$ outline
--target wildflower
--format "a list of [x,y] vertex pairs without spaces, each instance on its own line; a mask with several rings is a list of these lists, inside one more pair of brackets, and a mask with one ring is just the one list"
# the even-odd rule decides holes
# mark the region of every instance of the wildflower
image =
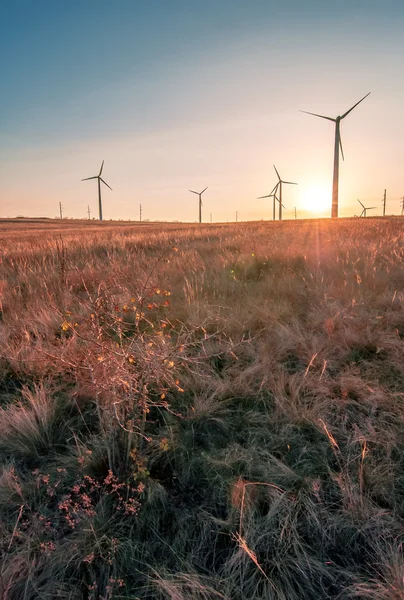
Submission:
[[71,327],[70,323],[69,323],[66,321],[64,321],[61,326],[62,331],[66,331]]
[[169,450],[169,445],[168,438],[162,438],[160,441],[159,446],[161,450],[165,452]]
[[128,362],[132,364],[135,363],[135,359],[133,355],[130,355],[128,358]]
[[161,399],[165,399],[166,396],[165,393],[162,393],[160,396]]
[[178,248],[176,247],[172,247],[172,249],[174,252],[178,252]]

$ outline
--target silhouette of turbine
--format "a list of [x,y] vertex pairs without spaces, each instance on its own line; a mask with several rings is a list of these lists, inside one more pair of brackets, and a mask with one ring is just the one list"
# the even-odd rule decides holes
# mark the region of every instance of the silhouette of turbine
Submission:
[[361,215],[360,213],[360,217],[366,217],[367,210],[370,210],[378,208],[376,207],[365,207],[362,202],[358,199],[357,200],[361,205],[363,209]]
[[205,189],[200,192],[192,191],[194,190],[188,190],[191,192],[199,196],[199,223],[202,223],[202,204],[203,206],[202,199],[202,195],[208,188],[207,186]]
[[97,179],[98,181],[98,188],[99,210],[99,220],[101,221],[103,220],[102,209],[101,188],[101,182],[105,184],[108,188],[112,190],[112,189],[101,177],[102,172],[104,164],[104,160],[103,159],[99,174],[96,176],[91,177],[83,179],[81,180],[83,181],[93,179]]
[[[273,219],[275,222],[276,218],[275,213],[276,201],[280,202],[279,201],[279,199],[276,194],[277,194],[278,188],[280,184],[278,182],[271,191],[270,194],[260,197],[256,198],[258,199],[271,198],[272,196],[273,200]],[[283,208],[285,208],[284,205]]]
[[333,188],[332,193],[332,203],[331,218],[338,218],[338,193],[339,171],[339,152],[341,149],[341,154],[344,161],[344,156],[341,139],[340,128],[340,121],[343,119],[370,94],[370,92],[342,115],[334,118],[306,111],[299,111],[308,114],[334,122],[335,122],[335,131],[334,154]]
[[278,198],[279,206],[279,220],[282,220],[282,208],[286,208],[285,207],[282,202],[282,188],[283,184],[288,184],[297,185],[297,183],[282,180],[277,170],[275,165],[273,165],[276,173],[278,177],[279,193],[279,200]]

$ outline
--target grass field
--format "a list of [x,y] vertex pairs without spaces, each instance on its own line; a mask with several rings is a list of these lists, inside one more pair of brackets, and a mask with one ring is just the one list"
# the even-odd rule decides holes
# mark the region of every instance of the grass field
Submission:
[[4,600],[113,600],[309,600],[332,599],[403,600],[404,585],[404,219],[362,219],[198,225],[127,224],[72,222],[0,222],[0,597]]

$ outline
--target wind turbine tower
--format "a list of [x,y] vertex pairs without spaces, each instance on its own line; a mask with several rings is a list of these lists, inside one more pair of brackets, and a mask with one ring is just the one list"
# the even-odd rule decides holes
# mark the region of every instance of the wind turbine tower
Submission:
[[386,189],[384,190],[383,203],[383,217],[385,216],[386,208]]
[[370,210],[378,208],[376,207],[365,207],[362,202],[358,199],[357,199],[358,201],[361,205],[363,209],[361,215],[360,213],[360,217],[366,217],[367,215],[367,210]]
[[331,121],[335,123],[334,159],[333,183],[332,196],[332,203],[331,218],[338,218],[338,195],[339,173],[339,152],[341,151],[342,158],[344,161],[344,156],[341,139],[340,130],[340,122],[371,93],[370,92],[342,115],[334,118],[306,111],[299,111],[311,115]]
[[63,218],[63,207],[61,202],[59,202],[60,216],[61,221]]
[[276,216],[276,201],[280,202],[279,201],[278,197],[276,195],[279,186],[279,182],[278,182],[271,191],[270,194],[260,197],[256,199],[273,198],[273,219],[275,222]]
[[404,196],[402,197],[401,198],[401,215],[403,215],[404,213]]
[[274,168],[276,173],[278,177],[279,193],[279,200],[278,198],[279,204],[279,220],[282,220],[282,208],[286,208],[283,206],[282,199],[282,188],[283,184],[286,184],[297,185],[297,183],[282,180],[274,164]]
[[104,160],[103,159],[102,164],[99,173],[97,176],[90,177],[88,178],[82,179],[82,181],[93,179],[97,179],[98,181],[98,188],[99,210],[99,220],[102,221],[103,219],[102,207],[101,190],[101,182],[105,184],[112,192],[112,188],[103,180],[101,176],[104,164]]
[[201,225],[202,221],[202,204],[203,206],[202,199],[202,195],[208,188],[207,186],[205,189],[200,192],[192,191],[194,190],[189,190],[190,192],[195,194],[199,196],[199,222]]

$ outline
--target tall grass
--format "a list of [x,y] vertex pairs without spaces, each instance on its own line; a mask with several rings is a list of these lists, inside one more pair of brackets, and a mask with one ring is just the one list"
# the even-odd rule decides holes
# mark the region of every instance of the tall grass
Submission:
[[130,226],[66,224],[60,231],[35,224],[30,228],[9,224],[4,230],[0,269],[0,597],[7,599],[157,599],[300,600],[404,597],[403,543],[404,539],[404,236],[401,218],[195,226]]

